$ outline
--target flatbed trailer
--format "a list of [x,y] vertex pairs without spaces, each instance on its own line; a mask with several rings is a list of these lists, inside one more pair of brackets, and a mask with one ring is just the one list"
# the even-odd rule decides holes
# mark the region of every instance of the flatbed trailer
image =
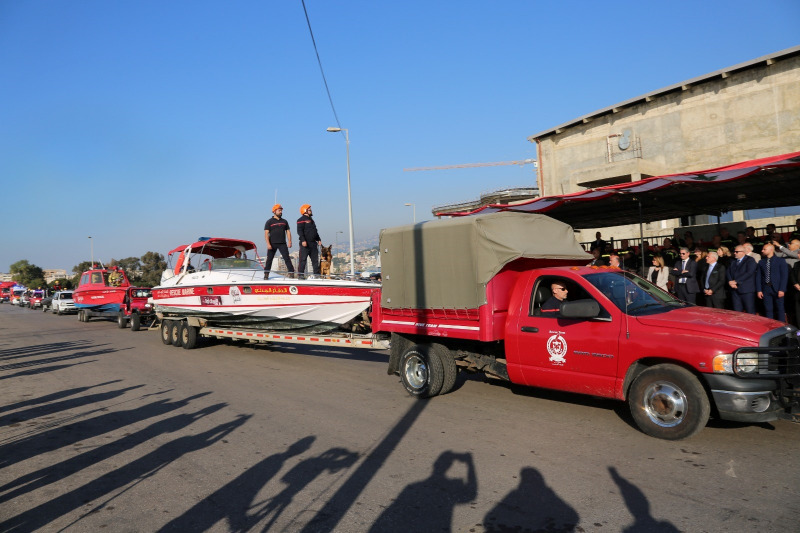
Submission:
[[255,344],[262,343],[280,343],[380,350],[390,349],[389,339],[389,334],[363,334],[340,332],[323,335],[311,334],[300,334],[288,332],[266,331],[262,329],[232,328],[207,325],[205,320],[195,317],[164,317],[159,313],[156,320],[149,329],[158,329],[162,340],[163,344],[192,349],[196,347],[199,339],[203,338],[230,339],[244,341]]

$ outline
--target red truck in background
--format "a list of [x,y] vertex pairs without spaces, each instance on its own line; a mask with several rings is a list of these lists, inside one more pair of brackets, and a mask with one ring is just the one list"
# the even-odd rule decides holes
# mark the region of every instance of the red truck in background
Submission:
[[[417,397],[431,397],[451,391],[459,370],[479,371],[513,383],[627,401],[635,423],[649,436],[674,440],[686,438],[702,430],[710,417],[747,422],[763,422],[783,418],[797,420],[800,391],[800,347],[797,328],[770,319],[687,304],[633,274],[618,269],[584,267],[592,258],[576,243],[571,227],[539,214],[497,213],[430,222],[382,231],[380,243],[383,283],[380,298],[373,306],[372,327],[375,334],[391,333],[390,374],[399,374],[407,391]],[[568,297],[554,313],[541,310],[554,285],[567,287]]]
[[128,287],[125,297],[119,311],[117,320],[119,328],[125,328],[130,321],[131,331],[138,331],[143,326],[146,328],[150,326],[156,318],[153,306],[150,300],[152,295],[152,289],[145,287]]

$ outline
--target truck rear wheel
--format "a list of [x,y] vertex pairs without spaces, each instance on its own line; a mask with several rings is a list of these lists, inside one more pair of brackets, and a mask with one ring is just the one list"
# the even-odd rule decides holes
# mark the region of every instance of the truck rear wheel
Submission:
[[131,316],[131,330],[134,331],[139,331],[141,324],[141,320],[139,314],[135,312],[133,312]]
[[400,367],[400,374],[405,388],[410,394],[419,398],[435,397],[441,391],[443,382],[443,375],[442,362],[434,349],[427,345],[412,345],[402,355]]
[[127,321],[123,311],[119,311],[117,320],[118,326],[120,329],[124,329],[127,325]]
[[162,343],[166,345],[171,345],[171,329],[172,321],[167,320],[163,320],[160,327],[160,331]]
[[189,325],[188,323],[183,323],[181,330],[181,343],[184,349],[192,349],[196,347],[198,337],[197,332],[197,328]]
[[442,364],[443,376],[443,381],[441,389],[439,393],[441,395],[449,393],[453,388],[455,384],[457,376],[457,367],[455,363],[455,360],[449,348],[441,344],[434,344],[433,347]]
[[181,330],[182,322],[177,320],[172,323],[170,330],[170,336],[171,344],[176,347],[181,347]]
[[648,368],[637,377],[630,389],[628,400],[630,409],[635,422],[644,433],[654,437],[669,440],[678,440],[688,438],[703,429],[708,421],[710,413],[710,404],[706,392],[695,375],[683,368],[673,365],[663,364]]

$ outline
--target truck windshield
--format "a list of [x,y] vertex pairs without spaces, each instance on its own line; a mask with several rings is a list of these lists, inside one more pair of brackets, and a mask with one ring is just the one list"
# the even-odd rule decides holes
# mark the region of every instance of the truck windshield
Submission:
[[586,279],[601,292],[620,310],[630,315],[635,316],[660,313],[688,305],[668,293],[663,291],[644,279],[629,272],[614,271],[585,275]]

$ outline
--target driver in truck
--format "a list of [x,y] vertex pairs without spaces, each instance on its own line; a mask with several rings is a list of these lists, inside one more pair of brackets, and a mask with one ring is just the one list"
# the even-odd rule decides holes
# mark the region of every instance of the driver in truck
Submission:
[[563,282],[555,282],[551,284],[552,296],[542,305],[542,312],[555,313],[559,312],[560,310],[561,303],[567,299],[568,290]]

